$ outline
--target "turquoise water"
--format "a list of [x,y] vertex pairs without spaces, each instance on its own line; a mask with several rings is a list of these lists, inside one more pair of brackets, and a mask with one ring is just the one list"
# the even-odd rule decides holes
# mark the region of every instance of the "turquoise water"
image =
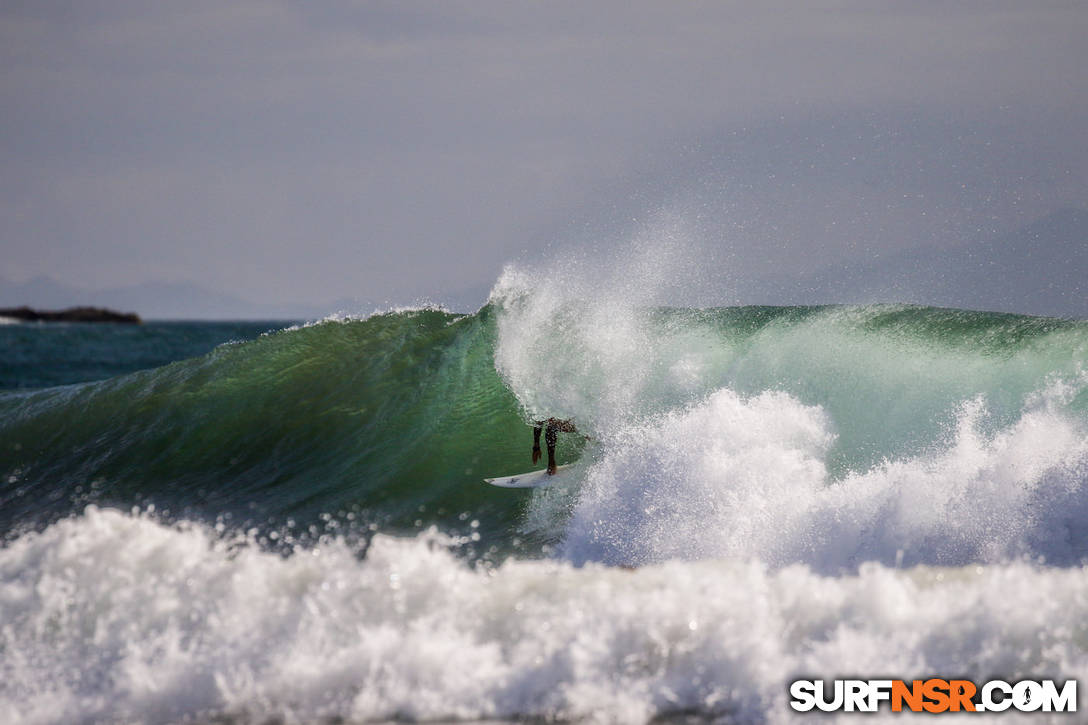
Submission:
[[43,388],[104,379],[139,370],[159,367],[175,361],[199,356],[226,342],[251,340],[265,332],[282,328],[292,323],[271,321],[249,322],[182,322],[150,321],[138,326],[107,324],[0,324],[0,348],[4,353],[0,360],[0,390]]

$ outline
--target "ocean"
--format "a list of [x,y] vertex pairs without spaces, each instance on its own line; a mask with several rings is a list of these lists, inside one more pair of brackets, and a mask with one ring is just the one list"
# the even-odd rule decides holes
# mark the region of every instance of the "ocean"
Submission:
[[[801,678],[924,678],[1088,680],[1088,322],[895,304],[801,307],[690,307],[641,293],[639,281],[570,283],[508,267],[481,310],[464,315],[429,306],[304,323],[150,323],[140,327],[3,325],[0,335],[0,721],[10,723],[287,723],[522,720],[532,721],[790,723],[814,720],[789,708],[789,682]],[[492,488],[481,479],[531,470],[532,419],[571,418],[579,432],[560,434],[558,461],[576,464],[555,487],[520,491]],[[1008,712],[969,722],[1081,722],[1083,714]],[[825,715],[819,722],[901,722],[905,716]]]

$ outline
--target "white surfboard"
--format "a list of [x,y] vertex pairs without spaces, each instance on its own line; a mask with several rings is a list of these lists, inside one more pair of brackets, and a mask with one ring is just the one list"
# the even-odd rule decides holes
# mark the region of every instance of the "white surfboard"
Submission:
[[531,488],[544,487],[565,479],[563,473],[566,469],[570,469],[574,464],[565,464],[557,467],[556,474],[548,476],[546,470],[542,470],[503,477],[487,478],[483,481],[494,486],[508,488]]

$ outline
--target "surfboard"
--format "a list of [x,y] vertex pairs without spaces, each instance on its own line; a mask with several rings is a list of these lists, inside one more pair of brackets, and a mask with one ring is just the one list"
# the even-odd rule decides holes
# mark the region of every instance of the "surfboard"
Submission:
[[533,488],[549,486],[564,479],[563,473],[566,469],[570,469],[574,464],[566,464],[557,467],[556,474],[549,476],[545,470],[536,471],[503,477],[485,478],[485,482],[494,486],[508,488]]

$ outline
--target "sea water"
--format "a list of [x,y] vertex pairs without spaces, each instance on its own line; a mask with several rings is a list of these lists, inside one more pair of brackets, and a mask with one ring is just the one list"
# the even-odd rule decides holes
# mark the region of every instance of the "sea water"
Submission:
[[[632,722],[673,716],[738,723],[805,722],[789,707],[788,684],[798,678],[1088,679],[1088,322],[898,305],[804,308],[675,306],[663,280],[679,278],[669,261],[639,258],[602,274],[559,264],[542,273],[510,266],[496,283],[488,305],[471,315],[427,307],[285,328],[163,365],[61,387],[20,387],[0,395],[0,722],[103,722],[554,719]],[[577,463],[565,484],[530,492],[485,486],[481,478],[528,470],[532,419],[571,417],[579,434],[561,434],[560,460]],[[1076,722],[1079,715],[1003,713],[972,722]],[[866,722],[899,721],[886,710]]]

